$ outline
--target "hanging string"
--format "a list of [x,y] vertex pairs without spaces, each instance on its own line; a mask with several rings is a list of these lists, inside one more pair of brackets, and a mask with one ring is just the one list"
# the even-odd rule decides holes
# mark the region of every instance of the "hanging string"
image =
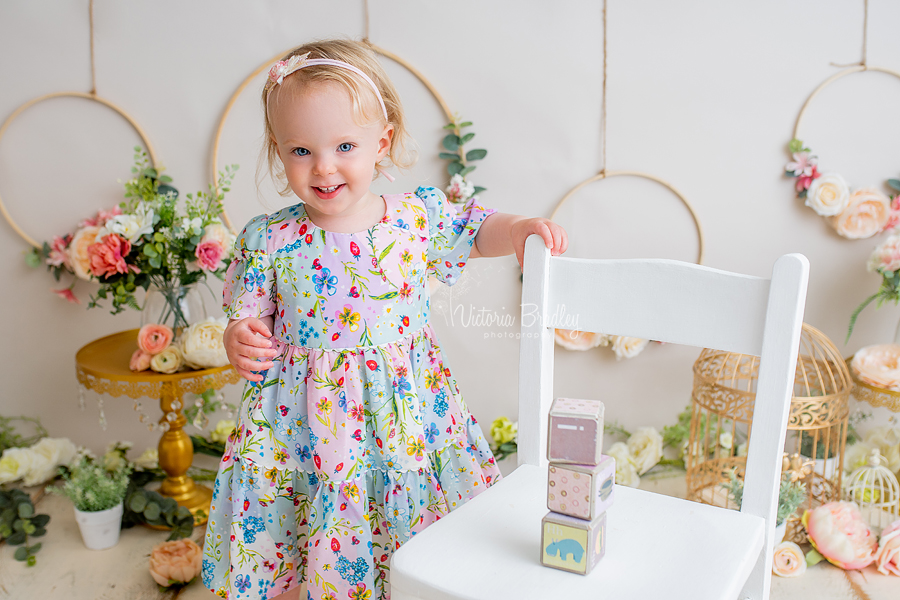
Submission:
[[91,77],[91,86],[90,95],[96,96],[95,61],[94,36],[94,0],[89,0],[89,18],[90,40]]
[[841,67],[862,66],[864,71],[867,67],[867,37],[868,15],[868,0],[864,0],[864,15],[863,28],[862,51],[862,56],[861,61],[853,63],[845,64],[830,63],[832,66]]
[[370,17],[369,2],[368,0],[364,0],[364,33],[363,40],[369,42],[370,26]]
[[606,123],[607,111],[607,53],[608,46],[607,42],[608,38],[607,17],[607,0],[604,0],[602,15],[603,43],[602,89],[601,124],[601,162],[600,174],[605,174],[606,170],[606,137],[607,127]]

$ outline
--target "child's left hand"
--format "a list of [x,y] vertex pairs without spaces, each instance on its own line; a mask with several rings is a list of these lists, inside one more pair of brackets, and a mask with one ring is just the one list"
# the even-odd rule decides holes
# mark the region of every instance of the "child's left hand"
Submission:
[[567,251],[568,241],[566,231],[558,224],[548,219],[538,217],[521,219],[512,224],[510,231],[510,236],[517,259],[521,268],[523,268],[525,241],[531,234],[539,234],[544,241],[546,246],[551,249],[551,255],[559,255]]

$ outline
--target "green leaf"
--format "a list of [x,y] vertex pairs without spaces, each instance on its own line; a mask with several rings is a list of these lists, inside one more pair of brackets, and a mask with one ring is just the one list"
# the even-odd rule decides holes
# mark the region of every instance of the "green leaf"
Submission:
[[35,533],[36,529],[34,525],[29,521],[25,521],[24,524],[24,531],[27,535],[31,535]]
[[46,529],[43,527],[37,527],[33,533],[30,535],[33,537],[40,537],[46,534]]
[[50,520],[50,516],[46,514],[40,514],[32,518],[31,521],[36,527],[44,527],[48,524]]
[[145,244],[142,250],[143,254],[149,257],[154,257],[158,255],[158,253],[152,244]]
[[805,555],[805,559],[808,567],[813,566],[824,560],[824,556],[822,556],[814,547]]
[[142,511],[145,517],[149,520],[153,520],[158,519],[161,513],[160,506],[155,503],[149,503]]
[[456,129],[457,125],[453,123],[446,124],[448,125],[443,126],[443,129],[454,130]]
[[130,509],[135,512],[139,513],[143,512],[147,505],[147,499],[145,495],[141,493],[135,493],[131,498],[129,504]]
[[28,556],[28,552],[25,547],[21,547],[16,549],[14,556],[15,560],[22,562],[27,560]]
[[30,567],[35,565],[36,563],[36,557],[32,555],[31,555],[27,558],[26,564]]
[[7,539],[7,543],[12,546],[19,545],[23,544],[26,540],[26,535],[23,531],[19,531],[14,533]]
[[394,245],[396,241],[392,241],[381,253],[379,257],[379,262],[383,261],[390,251]]
[[475,134],[471,132],[462,136],[460,143],[463,144],[467,143],[472,139],[474,138]]
[[370,296],[371,299],[376,300],[389,300],[397,297],[398,293],[397,291],[392,291],[385,294],[377,296]]
[[801,150],[803,146],[802,142],[798,139],[795,138],[790,141],[789,146],[789,151],[792,153],[796,153]]
[[449,134],[443,138],[442,143],[443,147],[450,151],[454,151],[458,150],[460,143],[460,139],[457,135],[453,134]]
[[466,122],[461,123],[457,126],[460,128],[463,128],[468,127],[473,125],[474,124],[470,121],[466,121]]
[[34,515],[34,509],[30,502],[23,502],[18,505],[18,514],[20,518],[27,519]]
[[482,160],[487,154],[487,150],[483,149],[474,149],[466,152],[466,160],[469,161]]
[[34,247],[30,251],[26,252],[25,257],[25,262],[27,266],[34,268],[40,267],[42,261],[40,251]]
[[152,267],[158,269],[161,265],[161,260],[159,256],[155,256],[151,258],[150,258],[149,262]]
[[482,192],[486,191],[486,188],[479,186],[474,186],[473,191],[473,195],[477,195],[481,193]]
[[897,191],[900,191],[900,179],[894,179],[892,178],[887,180],[887,184],[892,188]]
[[153,239],[157,242],[165,242],[166,238],[163,234],[159,232],[155,232],[153,235]]
[[442,152],[440,153],[439,154],[439,158],[447,160],[457,160],[459,159],[459,155],[455,153],[452,153]]
[[41,543],[37,543],[27,548],[29,553],[31,554],[35,554],[37,552],[41,549],[42,545]]
[[450,176],[456,175],[462,171],[464,167],[462,163],[457,161],[447,164],[447,170]]
[[459,174],[464,177],[473,171],[478,167],[475,166],[468,166],[461,170]]
[[882,291],[880,290],[866,299],[856,308],[851,316],[849,324],[847,336],[845,340],[845,344],[849,341],[857,319],[862,310],[873,301],[882,295]]

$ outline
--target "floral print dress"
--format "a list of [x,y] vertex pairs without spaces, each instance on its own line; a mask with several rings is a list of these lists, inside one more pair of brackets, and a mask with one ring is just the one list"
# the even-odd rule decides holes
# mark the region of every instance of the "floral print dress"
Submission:
[[230,319],[274,315],[274,336],[280,353],[261,381],[245,384],[238,425],[229,440],[217,475],[204,547],[203,584],[224,598],[272,598],[307,580],[309,599],[377,600],[390,598],[389,565],[392,552],[412,536],[495,483],[501,476],[479,425],[468,409],[429,322],[428,274],[452,285],[462,273],[480,225],[491,212],[470,201],[460,213],[435,188],[420,188],[414,193],[383,196],[387,211],[381,221],[363,233],[338,233],[321,230],[308,218],[302,204],[252,219],[237,239],[225,286],[225,310]]

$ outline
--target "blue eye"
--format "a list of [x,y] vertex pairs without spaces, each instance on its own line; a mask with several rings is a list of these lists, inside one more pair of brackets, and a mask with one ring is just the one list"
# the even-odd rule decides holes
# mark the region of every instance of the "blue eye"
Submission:
[[341,152],[348,152],[353,149],[353,144],[349,143],[343,143],[338,147]]
[[304,148],[296,148],[291,152],[298,156],[305,156],[309,154],[308,150]]

